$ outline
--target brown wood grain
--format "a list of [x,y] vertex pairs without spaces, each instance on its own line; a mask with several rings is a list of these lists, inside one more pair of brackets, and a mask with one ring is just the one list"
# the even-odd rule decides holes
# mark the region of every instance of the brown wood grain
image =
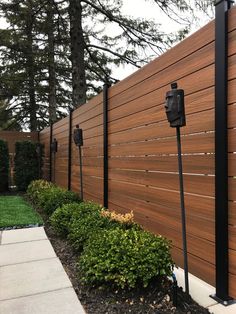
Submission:
[[[128,128],[124,131],[109,134],[109,140],[112,145],[114,144],[132,142],[152,139],[166,137],[171,136],[175,136],[176,132],[175,129],[169,127],[168,121],[164,121],[157,123],[148,124],[132,128]],[[187,122],[187,126],[181,129],[181,134],[190,134],[197,133],[205,131],[210,131],[214,130],[214,113],[213,109],[209,110],[203,111],[199,113],[188,115],[186,118]],[[164,111],[163,105],[160,110]],[[110,129],[112,131],[112,124]],[[126,126],[130,127],[130,125]]]
[[[147,156],[145,157],[111,157],[109,160],[109,168],[114,169],[125,169],[157,171],[172,172],[178,172],[178,163],[177,156]],[[186,155],[182,156],[183,166],[183,173],[202,174],[215,174],[214,162],[215,162],[214,154],[204,154],[202,155]],[[231,160],[230,173],[236,172],[233,166],[233,162],[236,161],[236,154]],[[97,158],[93,158],[94,162],[96,162],[95,159]]]
[[232,298],[236,298],[236,286],[235,284],[236,280],[236,276],[232,274],[229,274],[229,294]]
[[236,275],[236,252],[235,250],[229,249],[229,272],[232,274]]
[[228,205],[229,211],[229,224],[233,226],[236,226],[236,203],[232,201],[229,201]]
[[[124,156],[137,156],[154,155],[173,154],[177,154],[177,150],[176,137],[171,138],[149,141],[132,143],[110,146],[109,151],[109,156],[115,156],[113,157]],[[201,133],[201,134],[186,136],[182,137],[182,154],[201,153],[214,153],[214,133]]]
[[88,108],[88,103],[86,106],[87,108],[86,112],[84,109],[83,111],[81,110],[83,106],[79,108],[75,111],[73,113],[72,118],[74,121],[78,121],[79,123],[86,122],[86,121],[91,119],[91,117],[96,117],[102,114],[103,114],[103,102],[99,102],[99,103],[95,105],[92,107]]
[[[118,194],[111,192],[109,195],[109,201],[112,203],[122,207],[127,211],[133,210],[134,214],[136,218],[141,215],[150,222],[151,220],[154,225],[157,222],[174,230],[179,230],[181,233],[181,210],[174,208],[168,208],[152,203],[147,203],[130,198],[125,195]],[[186,218],[187,234],[196,237],[200,239],[206,239],[209,241],[214,242],[214,220],[205,219],[196,215],[192,215],[188,209]],[[170,238],[174,241],[174,246],[182,247],[182,241]]]
[[[108,112],[109,121],[113,121],[133,114],[153,107],[160,106],[164,111],[163,107],[166,89],[166,86],[157,90],[155,90],[143,96],[138,98],[118,107],[113,109]],[[214,108],[214,88],[205,86],[204,89],[185,96],[185,101],[186,113],[187,115],[193,113],[199,112],[205,110]],[[232,85],[229,91],[230,96],[234,92],[235,81],[231,81]]]
[[[141,185],[152,186],[162,189],[165,189],[179,191],[179,175],[176,173],[170,173],[143,171],[124,170],[118,169],[110,169],[109,174],[109,179],[119,181],[123,181]],[[199,175],[189,175],[185,174],[184,177],[184,182],[185,192],[208,196],[214,196],[215,191],[214,178],[213,176]]]
[[[232,128],[236,127],[236,103],[234,103],[233,104],[228,106],[228,128]],[[236,102],[236,98],[235,97],[235,102]]]
[[229,129],[228,132],[228,152],[236,152],[236,129]]
[[[109,180],[109,198],[111,193],[119,194],[121,201],[123,197],[129,197],[132,201],[132,206],[136,206],[136,202],[141,203],[139,202],[153,203],[152,207],[153,206],[161,206],[170,210],[176,209],[180,211],[180,201],[179,192],[171,190],[167,190],[159,189],[152,187],[143,186],[125,182],[121,182]],[[214,198],[206,197],[185,193],[185,203],[186,209],[188,214],[195,216],[200,217],[205,220],[210,220],[214,221]]]

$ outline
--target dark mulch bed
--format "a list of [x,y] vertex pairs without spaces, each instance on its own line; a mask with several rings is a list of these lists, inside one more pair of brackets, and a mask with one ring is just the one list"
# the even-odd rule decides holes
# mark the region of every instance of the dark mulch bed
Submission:
[[52,244],[57,255],[60,259],[83,306],[88,314],[124,314],[128,313],[135,314],[143,314],[147,313],[152,314],[167,313],[184,314],[205,314],[210,312],[195,302],[178,287],[178,304],[177,308],[173,306],[171,283],[167,282],[161,285],[153,281],[148,288],[141,288],[131,291],[119,291],[111,288],[107,289],[101,287],[99,288],[90,288],[80,284],[77,275],[76,264],[78,260],[78,256],[72,249],[67,241],[58,237],[55,233],[50,225],[47,221],[45,214],[39,211],[45,223],[45,231]]

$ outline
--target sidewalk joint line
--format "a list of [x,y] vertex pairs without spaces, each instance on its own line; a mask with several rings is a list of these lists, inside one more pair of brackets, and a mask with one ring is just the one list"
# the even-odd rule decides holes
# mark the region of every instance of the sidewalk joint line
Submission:
[[[46,241],[50,242],[49,239],[45,238],[43,239],[38,239],[26,241],[18,242],[3,243],[0,242],[0,243],[2,246],[13,245],[24,243],[33,242],[42,241]],[[1,237],[0,240],[1,242]]]
[[51,257],[43,259],[34,260],[22,262],[15,263],[13,264],[9,264],[0,266],[0,268],[12,266],[17,265],[23,264],[27,264],[35,262],[49,260],[56,259],[60,261],[58,257],[56,255],[53,257]]
[[[32,294],[24,295],[16,297],[4,299],[0,300],[0,303],[4,301],[8,301],[22,298],[27,297],[33,296],[40,295],[53,292],[56,291],[64,290],[67,289],[71,289],[75,292],[73,287],[71,286],[64,286],[66,287],[51,290],[45,291],[40,292]],[[77,297],[77,294],[76,295]]]

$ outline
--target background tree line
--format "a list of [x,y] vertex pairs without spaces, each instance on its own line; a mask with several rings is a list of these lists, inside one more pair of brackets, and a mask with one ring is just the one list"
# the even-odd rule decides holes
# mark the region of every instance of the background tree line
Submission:
[[[168,34],[160,32],[160,24],[141,18],[133,18],[122,13],[122,0],[5,0],[0,2],[0,10],[1,16],[7,23],[7,27],[0,30],[0,129],[15,129],[28,128],[32,131],[39,130],[67,114],[69,108],[75,108],[83,104],[94,95],[99,93],[104,82],[116,83],[118,79],[112,76],[112,67],[124,64],[130,64],[138,68],[156,56],[160,54],[176,42],[184,38],[189,31],[196,9],[205,12],[214,0],[205,1],[195,0],[150,0],[153,4],[158,6],[163,13],[183,24],[182,30]],[[139,5],[137,0],[134,5]]]

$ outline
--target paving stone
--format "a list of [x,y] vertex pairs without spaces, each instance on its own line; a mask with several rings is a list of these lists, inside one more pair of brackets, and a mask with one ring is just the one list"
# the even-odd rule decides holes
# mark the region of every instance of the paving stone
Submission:
[[50,292],[14,299],[4,301],[0,301],[0,309],[1,314],[63,314],[85,314],[85,312],[73,289],[74,288],[65,288],[67,289],[58,290]]
[[47,239],[47,237],[43,227],[36,227],[34,228],[27,228],[11,230],[7,230],[2,232],[2,239],[1,244],[6,244],[22,242],[40,240]]
[[53,258],[44,260],[12,265],[0,267],[0,300],[2,300],[30,295],[64,288],[71,287],[71,283],[60,262],[57,258]]
[[0,245],[0,266],[8,265],[27,262],[44,259],[56,257],[56,255],[52,247],[50,242],[47,240],[38,240],[40,241],[24,242],[10,244]]
[[227,306],[226,307],[220,304],[218,304],[213,306],[212,306],[208,308],[210,312],[210,313],[217,314],[235,314],[236,312],[236,304],[234,304]]

